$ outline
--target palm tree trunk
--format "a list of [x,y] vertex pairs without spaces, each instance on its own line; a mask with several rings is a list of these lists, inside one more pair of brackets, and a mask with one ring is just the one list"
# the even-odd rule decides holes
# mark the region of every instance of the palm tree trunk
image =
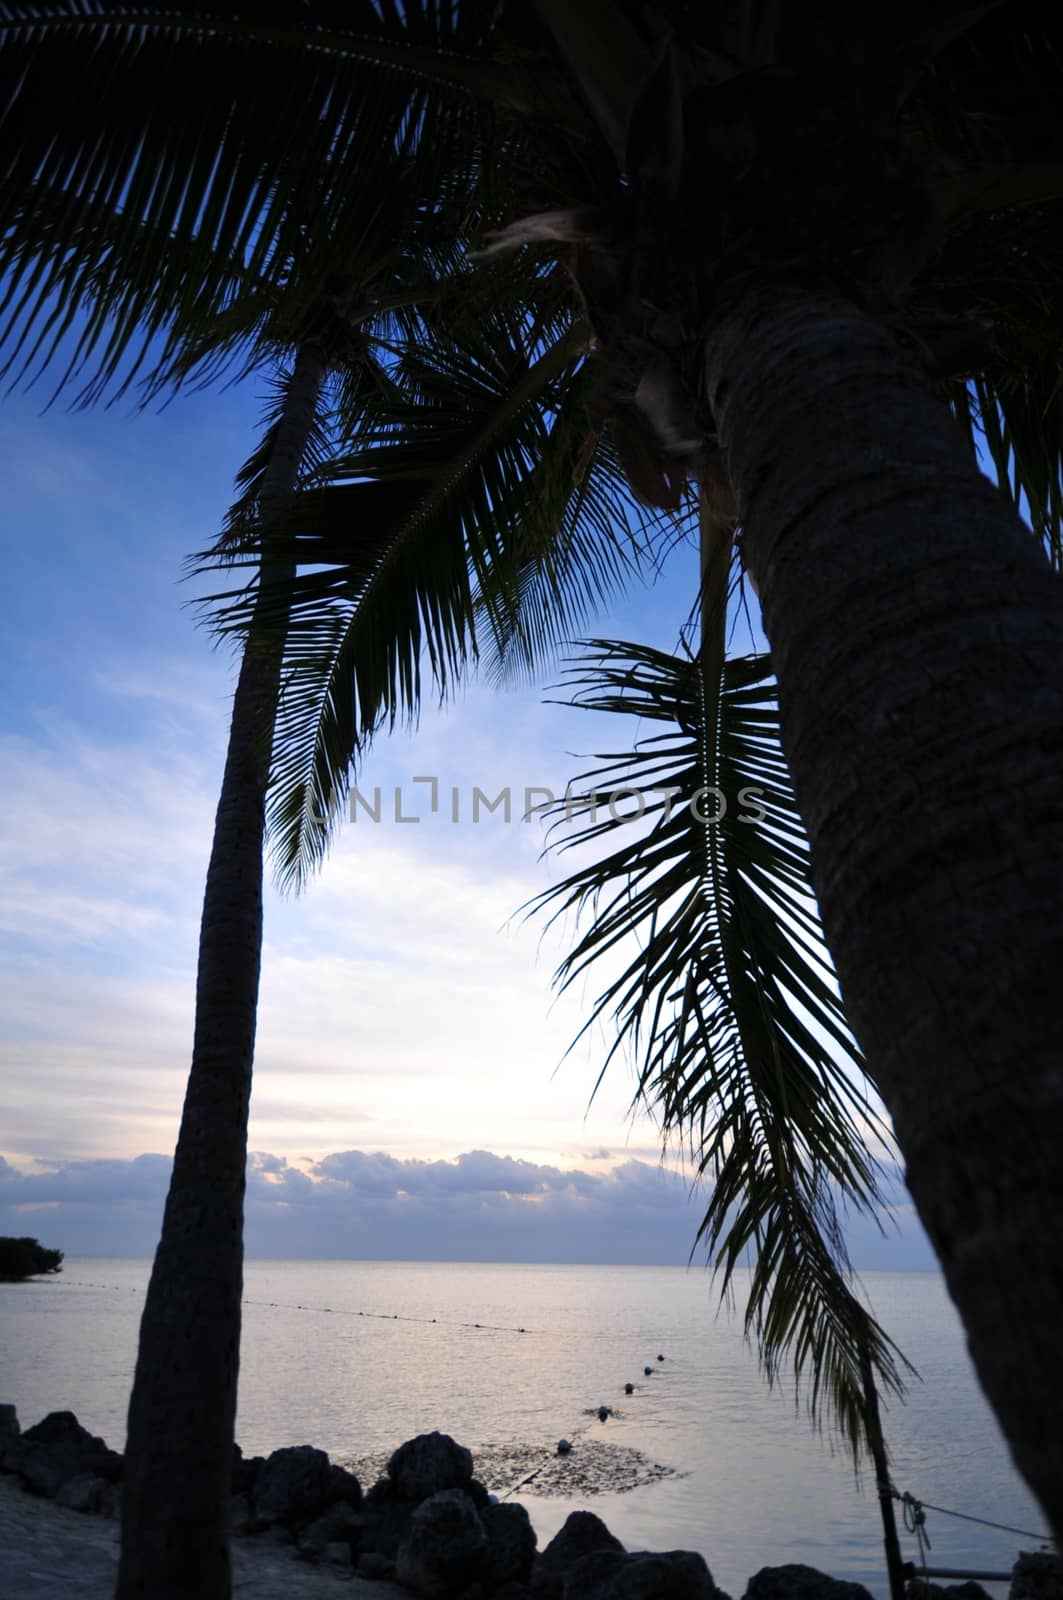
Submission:
[[[163,1226],[143,1313],[127,1436],[117,1600],[227,1600],[232,1591],[228,1528],[241,1314],[246,1141],[261,955],[264,818],[273,722],[279,693],[280,657],[276,649],[255,648],[253,629],[239,672],[202,912],[193,1054]],[[295,487],[325,372],[323,352],[309,343],[299,350],[260,497],[261,518],[266,523]],[[261,587],[294,576],[294,568],[263,566]]]
[[1034,538],[975,466],[944,408],[888,333],[835,295],[760,280],[718,310],[705,347],[705,382],[742,518],[745,556],[758,584],[778,678],[784,743],[812,848],[823,921],[853,1026],[893,1118],[909,1186],[965,1325],[975,1365],[1021,1469],[1058,1531],[1063,1531],[1063,1388],[1059,1380],[1063,1295],[1063,591]]

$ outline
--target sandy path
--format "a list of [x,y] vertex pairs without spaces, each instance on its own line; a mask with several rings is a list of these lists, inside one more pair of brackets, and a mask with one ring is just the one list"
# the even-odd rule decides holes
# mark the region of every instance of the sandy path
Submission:
[[[118,1526],[107,1518],[70,1511],[24,1491],[13,1476],[0,1476],[0,1600],[112,1600],[117,1562]],[[234,1594],[258,1600],[326,1600],[341,1595],[352,1600],[410,1600],[406,1592],[394,1585],[309,1566],[282,1551],[256,1541],[234,1541]]]

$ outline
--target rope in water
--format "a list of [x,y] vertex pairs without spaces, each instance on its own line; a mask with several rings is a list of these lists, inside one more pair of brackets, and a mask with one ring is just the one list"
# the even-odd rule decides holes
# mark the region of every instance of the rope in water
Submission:
[[925,1511],[930,1510],[965,1521],[1031,1538],[1043,1543],[1054,1543],[1053,1536],[1001,1523],[921,1501],[906,1491],[902,1493],[893,1488],[893,1497],[902,1503],[906,1531],[915,1534],[921,1545],[925,1541],[927,1548],[932,1548],[929,1538],[925,1532]]
[[403,1314],[390,1314],[359,1310],[357,1311],[338,1308],[256,1300],[243,1300],[243,1304],[272,1308],[293,1310],[390,1321],[397,1321],[425,1325],[451,1326],[486,1331],[500,1331],[521,1334],[534,1333],[540,1330],[521,1327],[433,1317],[419,1317]]
[[[457,1327],[475,1330],[509,1332],[520,1334],[534,1334],[541,1331],[524,1327],[491,1324],[483,1322],[432,1317],[419,1317],[403,1314],[392,1314],[342,1308],[251,1299],[243,1299],[242,1305],[304,1312],[419,1324]],[[125,1286],[65,1279],[66,1286],[105,1289],[119,1291]],[[129,1293],[144,1293],[140,1288],[129,1288]]]

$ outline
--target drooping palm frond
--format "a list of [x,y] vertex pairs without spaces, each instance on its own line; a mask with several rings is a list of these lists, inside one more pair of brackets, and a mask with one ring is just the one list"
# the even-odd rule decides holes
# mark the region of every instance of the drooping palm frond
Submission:
[[881,1201],[880,1168],[871,1146],[888,1147],[888,1136],[862,1078],[862,1060],[849,1032],[821,934],[808,869],[808,849],[781,752],[773,687],[766,657],[745,657],[721,665],[719,694],[705,693],[700,660],[628,644],[594,641],[568,679],[575,706],[635,718],[661,730],[583,774],[558,810],[553,847],[581,853],[582,863],[534,904],[555,918],[572,911],[582,926],[557,975],[562,989],[591,974],[601,985],[591,1013],[615,1037],[602,1071],[625,1048],[637,1064],[639,1096],[658,1111],[666,1136],[685,1143],[697,1175],[713,1185],[699,1232],[726,1291],[746,1259],[753,1265],[745,1318],[770,1379],[789,1361],[813,1416],[830,1418],[859,1458],[865,1419],[864,1361],[869,1357],[878,1387],[901,1394],[903,1358],[853,1293],[841,1222],[846,1207],[875,1216]]
[[[585,332],[577,323],[558,341],[528,353],[521,328],[497,317],[468,347],[432,351],[432,370],[410,352],[390,394],[375,394],[346,453],[332,459],[269,530],[265,548],[253,525],[226,546],[221,557],[229,564],[257,566],[266,547],[270,561],[300,566],[292,588],[278,587],[277,630],[285,636],[284,688],[277,723],[269,821],[278,876],[285,883],[300,883],[320,858],[346,801],[353,766],[376,729],[417,717],[425,668],[440,696],[478,655],[478,632],[487,631],[500,650],[516,631],[530,660],[566,634],[637,566],[643,553],[632,520],[613,521],[608,479],[588,490],[573,483],[573,468],[587,441],[581,409],[566,402],[579,380]],[[263,639],[270,615],[268,590],[229,591],[209,597],[223,631],[244,632],[253,613]]]

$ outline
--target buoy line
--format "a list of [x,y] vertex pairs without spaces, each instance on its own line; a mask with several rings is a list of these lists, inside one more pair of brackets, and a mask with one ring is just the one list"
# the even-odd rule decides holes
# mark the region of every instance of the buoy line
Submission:
[[[586,1408],[584,1414],[588,1419],[569,1434],[559,1439],[552,1455],[531,1473],[512,1486],[499,1497],[503,1501],[538,1478],[546,1469],[550,1462],[558,1457],[568,1460],[572,1458],[574,1442],[593,1427],[592,1417],[597,1417],[599,1423],[604,1424],[615,1414],[612,1407],[602,1402],[596,1407]],[[630,1397],[635,1393],[635,1385],[628,1380],[623,1386],[624,1395]],[[644,1377],[653,1375],[656,1368],[647,1364],[644,1368]],[[659,1364],[665,1362],[665,1356],[659,1353],[656,1359]]]

